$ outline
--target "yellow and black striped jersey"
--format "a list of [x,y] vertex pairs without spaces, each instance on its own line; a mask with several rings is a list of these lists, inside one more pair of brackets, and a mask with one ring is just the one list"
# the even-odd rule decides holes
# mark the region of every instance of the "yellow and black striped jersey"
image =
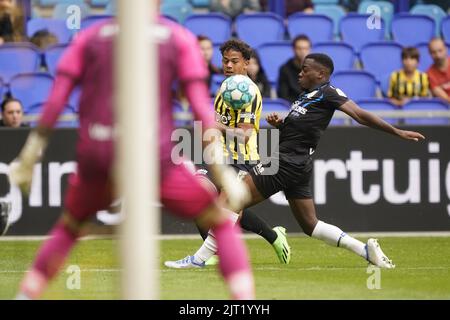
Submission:
[[256,161],[260,159],[258,149],[257,134],[259,130],[260,119],[262,110],[262,96],[256,85],[256,93],[255,97],[251,103],[247,108],[239,110],[235,110],[227,106],[224,102],[219,91],[216,95],[214,103],[214,106],[216,114],[216,121],[231,128],[237,128],[239,123],[247,123],[254,124],[253,132],[247,143],[238,143],[237,139],[227,139],[225,133],[222,137],[222,142],[224,146],[224,152],[227,157],[231,156],[233,160]]
[[427,97],[429,94],[429,82],[427,74],[416,70],[412,78],[410,79],[408,78],[403,70],[399,70],[392,73],[390,77],[390,82],[389,86],[388,97],[400,99],[406,97]]

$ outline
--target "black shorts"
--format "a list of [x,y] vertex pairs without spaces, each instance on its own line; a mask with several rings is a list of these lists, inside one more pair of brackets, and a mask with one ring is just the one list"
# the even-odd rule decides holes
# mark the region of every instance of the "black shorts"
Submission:
[[[307,156],[298,164],[289,163],[282,160],[272,159],[270,163],[266,165],[259,164],[253,167],[250,174],[256,187],[263,197],[267,199],[274,194],[282,191],[285,193],[286,199],[308,199],[312,198],[310,183],[313,165],[312,158]],[[279,170],[275,170],[277,166]]]
[[[255,165],[253,164],[233,164],[229,164],[229,166],[234,169],[239,179],[243,179],[247,174],[249,174],[252,169]],[[198,165],[197,167],[198,169],[195,174],[198,176],[201,176],[206,178],[213,183],[213,179],[209,170],[208,169],[207,165]],[[217,190],[217,185],[216,188]]]

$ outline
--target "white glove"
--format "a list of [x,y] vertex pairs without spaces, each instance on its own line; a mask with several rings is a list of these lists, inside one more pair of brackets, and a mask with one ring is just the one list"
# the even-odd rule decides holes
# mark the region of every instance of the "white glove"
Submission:
[[29,136],[18,158],[13,161],[10,165],[9,179],[11,184],[18,186],[24,194],[29,194],[31,187],[32,179],[33,175],[33,171],[35,163],[39,161],[43,150],[47,144],[47,139],[39,134],[33,131]]
[[237,212],[243,209],[246,204],[248,204],[251,199],[251,195],[249,190],[246,184],[242,180],[238,178],[235,172],[232,168],[225,167],[222,173],[221,180],[221,185],[227,196],[229,205],[231,210]]

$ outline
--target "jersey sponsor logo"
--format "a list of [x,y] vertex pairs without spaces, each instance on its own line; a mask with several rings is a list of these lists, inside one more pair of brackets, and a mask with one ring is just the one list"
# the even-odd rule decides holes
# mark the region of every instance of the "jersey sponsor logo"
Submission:
[[254,170],[255,175],[262,175],[264,171],[264,167],[263,167],[262,163],[261,163],[257,164],[257,165],[253,167],[253,172]]
[[103,142],[112,140],[115,135],[115,130],[110,126],[97,123],[94,123],[89,126],[89,136],[92,140],[97,141]]
[[306,95],[307,98],[310,99],[314,97],[318,92],[318,90],[316,90]]
[[231,113],[230,115],[229,110],[226,110],[225,115],[223,115],[219,113],[216,112],[216,122],[219,122],[225,125],[229,126],[230,123],[232,119]]
[[245,113],[241,114],[240,118],[243,119],[257,120],[256,119],[256,115],[252,113]]
[[296,115],[300,115],[298,114],[305,115],[307,113],[307,109],[302,106],[301,104],[302,102],[298,100],[294,102],[291,108],[291,112],[295,113],[293,114]]

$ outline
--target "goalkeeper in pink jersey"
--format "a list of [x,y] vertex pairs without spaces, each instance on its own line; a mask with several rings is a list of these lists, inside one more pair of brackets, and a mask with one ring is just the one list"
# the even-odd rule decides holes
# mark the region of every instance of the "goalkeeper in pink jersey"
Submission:
[[[31,268],[22,281],[18,299],[39,299],[50,281],[54,278],[77,241],[82,225],[98,211],[109,207],[115,191],[112,179],[112,171],[114,159],[113,66],[114,40],[119,29],[113,20],[97,24],[78,35],[63,56],[59,64],[53,87],[37,127],[29,136],[16,162],[11,165],[10,181],[19,186],[23,192],[29,192],[34,164],[40,159],[41,150],[45,149],[48,138],[71,92],[77,85],[81,87],[79,114],[79,137],[76,150],[77,172],[70,177],[62,216],[50,232],[50,238],[43,243]],[[220,208],[215,195],[202,186],[198,181],[185,167],[173,164],[170,157],[173,145],[170,139],[173,130],[172,117],[172,84],[176,81],[182,85],[197,120],[202,121],[204,130],[215,127],[214,115],[209,105],[210,101],[207,87],[204,80],[208,74],[196,38],[188,31],[180,26],[163,19],[158,20],[159,27],[166,28],[168,37],[159,42],[159,76],[159,120],[160,188],[161,202],[171,211],[181,216],[198,220],[214,230],[218,242],[220,259],[220,270],[228,286],[232,297],[236,299],[254,299],[253,278],[244,244],[239,238],[239,231]],[[210,165],[217,182],[227,191],[231,206],[239,207],[249,194],[244,185],[238,182],[233,172],[217,163]]]

